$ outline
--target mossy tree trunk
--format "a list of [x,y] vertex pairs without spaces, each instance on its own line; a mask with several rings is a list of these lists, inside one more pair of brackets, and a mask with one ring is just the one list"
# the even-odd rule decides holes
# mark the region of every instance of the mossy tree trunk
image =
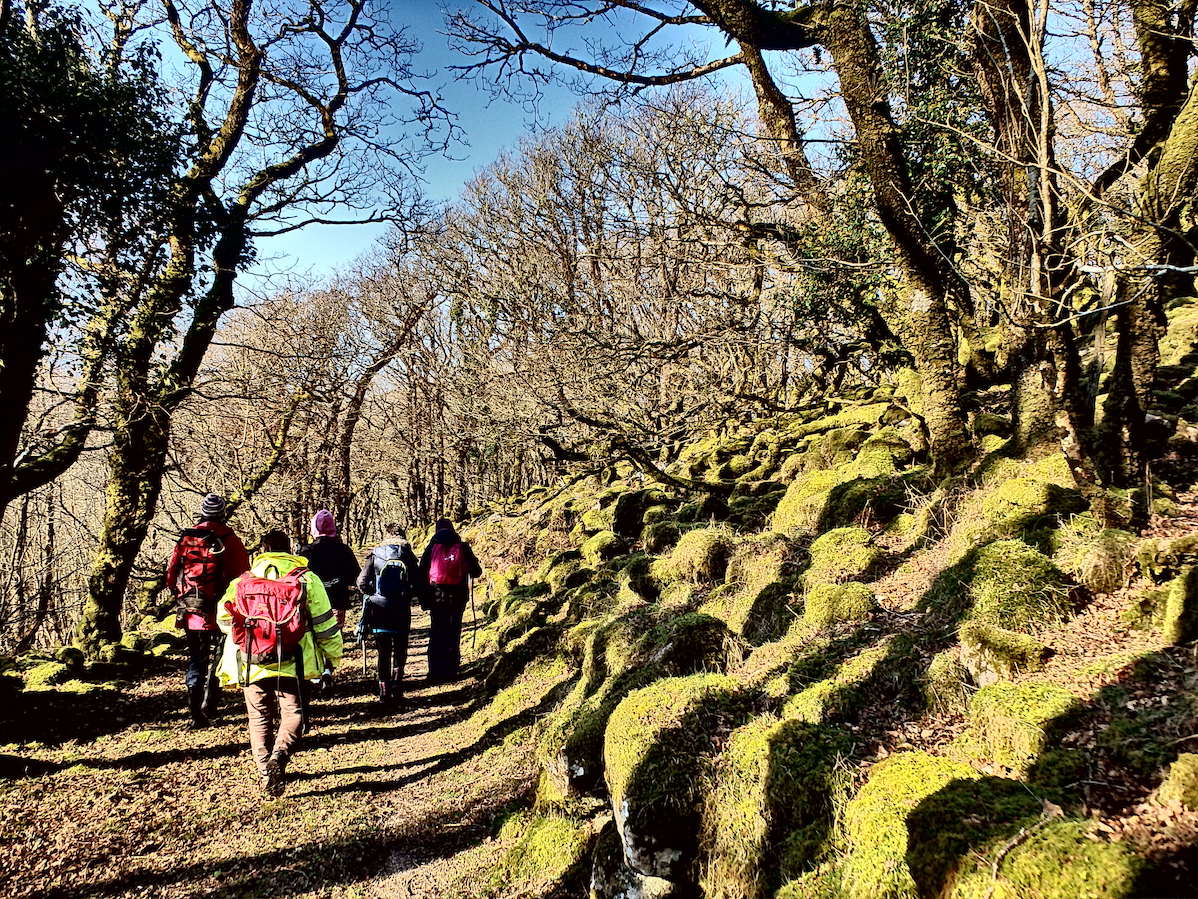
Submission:
[[[957,469],[972,456],[972,447],[961,402],[962,370],[957,360],[957,339],[950,312],[950,296],[966,289],[952,274],[912,208],[910,178],[900,132],[891,115],[884,87],[878,49],[863,8],[848,4],[828,6],[821,17],[819,30],[823,43],[832,54],[842,96],[854,127],[860,159],[873,188],[877,211],[894,244],[898,266],[903,280],[896,329],[903,337],[923,379],[924,414],[936,470],[943,475]],[[958,298],[963,309],[969,305]]]

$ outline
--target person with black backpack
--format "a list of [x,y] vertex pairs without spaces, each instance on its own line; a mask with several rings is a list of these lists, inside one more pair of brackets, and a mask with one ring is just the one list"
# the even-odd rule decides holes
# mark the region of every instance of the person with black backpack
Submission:
[[369,553],[358,577],[357,586],[363,597],[362,619],[360,625],[364,653],[366,636],[373,635],[376,647],[378,678],[378,699],[385,706],[403,705],[404,697],[403,683],[411,621],[411,603],[418,594],[418,563],[403,528],[395,522],[385,525],[386,539]]
[[165,577],[166,583],[176,602],[176,626],[185,632],[189,660],[185,680],[192,728],[207,726],[218,705],[219,693],[214,668],[222,636],[215,619],[217,602],[232,581],[250,568],[249,559],[243,543],[225,522],[227,503],[221,496],[209,493],[203,499],[197,524],[181,532],[171,554]]
[[[341,631],[344,635],[345,616],[351,601],[351,593],[359,572],[357,557],[338,535],[335,518],[329,510],[321,509],[313,517],[310,528],[314,540],[299,551],[299,555],[305,558],[309,569],[319,577],[324,585]],[[332,684],[331,669],[326,669],[321,678],[321,691],[326,695],[331,692]]]
[[343,653],[342,637],[321,579],[307,568],[305,559],[290,553],[290,541],[283,531],[273,530],[264,535],[250,570],[231,583],[218,605],[217,623],[228,637],[219,670],[221,684],[242,686],[247,711],[251,748],[264,791],[271,796],[281,796],[287,764],[304,730],[304,692],[307,680],[314,678],[327,664],[337,665]]
[[463,615],[470,598],[471,580],[481,576],[482,568],[469,544],[463,542],[449,520],[441,517],[435,524],[435,532],[420,560],[419,575],[424,607],[429,611],[431,620],[428,653],[428,681],[433,684],[456,680],[460,666],[460,646]]

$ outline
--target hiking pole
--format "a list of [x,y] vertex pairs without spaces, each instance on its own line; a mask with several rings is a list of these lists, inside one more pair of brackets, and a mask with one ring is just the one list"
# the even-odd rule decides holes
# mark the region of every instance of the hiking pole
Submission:
[[469,592],[472,615],[472,653],[476,653],[477,623],[477,615],[474,602],[474,583],[475,579],[469,576]]

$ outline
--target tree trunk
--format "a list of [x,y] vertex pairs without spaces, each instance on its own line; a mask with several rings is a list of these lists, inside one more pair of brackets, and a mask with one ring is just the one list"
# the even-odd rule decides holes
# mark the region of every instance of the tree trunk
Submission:
[[81,648],[91,657],[101,656],[106,645],[119,641],[121,634],[121,614],[133,567],[154,515],[169,451],[170,413],[158,405],[142,405],[133,401],[131,410],[115,434],[110,458],[106,508],[100,538],[89,579],[89,595],[79,626],[78,637]]
[[900,293],[902,301],[895,330],[900,333],[914,358],[923,382],[924,412],[936,471],[943,475],[956,470],[973,455],[960,396],[962,373],[957,360],[957,343],[949,312],[949,294],[964,287],[956,284],[936,246],[928,239],[911,203],[912,192],[899,130],[892,118],[881,78],[877,47],[863,10],[847,5],[832,6],[821,20],[823,41],[833,56],[842,96],[854,126],[861,163],[873,187],[878,214],[893,241],[903,283]]

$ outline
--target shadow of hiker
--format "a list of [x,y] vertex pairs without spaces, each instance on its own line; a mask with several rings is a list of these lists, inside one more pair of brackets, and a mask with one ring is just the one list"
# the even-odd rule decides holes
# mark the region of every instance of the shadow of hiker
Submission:
[[[496,745],[515,731],[537,720],[557,705],[573,685],[575,681],[571,679],[555,686],[533,707],[492,724],[471,744],[461,749],[406,762],[404,767],[428,766],[418,771],[393,780],[359,781],[326,789],[296,794],[296,798],[324,796],[339,793],[364,791],[377,793],[393,791],[437,773],[450,769]],[[388,764],[378,766],[373,770],[389,770],[397,766]],[[328,774],[338,774],[341,769],[332,769]]]
[[363,827],[337,839],[318,839],[237,858],[218,858],[165,869],[144,868],[94,883],[76,883],[42,891],[41,899],[78,899],[144,892],[149,889],[186,885],[192,894],[225,899],[241,899],[246,896],[284,896],[315,892],[322,895],[335,888],[361,883],[387,871],[401,854],[409,867],[453,855],[480,843],[490,834],[489,820],[504,810],[504,800],[495,798],[462,809],[462,816],[477,823],[445,830],[441,816],[432,816],[400,832],[388,827]]
[[[1077,896],[1106,894],[1084,890],[1081,880],[1095,869],[1106,869],[1104,877],[1125,877],[1138,866],[1131,889],[1132,896],[1191,897],[1198,874],[1198,847],[1161,841],[1159,855],[1150,855],[1141,866],[1117,844],[1099,841],[1097,850],[1087,846],[1091,815],[1123,816],[1155,790],[1187,741],[1198,744],[1198,671],[1194,670],[1194,647],[1176,647],[1144,655],[1087,702],[1078,702],[1044,726],[1040,747],[1022,779],[993,776],[955,780],[921,801],[907,817],[909,839],[906,860],[921,895],[940,896],[950,890],[959,878],[979,871],[999,884],[1006,866],[1015,880],[1004,895],[1024,895],[1040,886],[1036,877],[1060,878],[1062,866],[1076,866]],[[1020,861],[1021,847],[1031,845],[1045,855],[1037,863]],[[1094,891],[1103,889],[1101,882],[1087,883]]]

